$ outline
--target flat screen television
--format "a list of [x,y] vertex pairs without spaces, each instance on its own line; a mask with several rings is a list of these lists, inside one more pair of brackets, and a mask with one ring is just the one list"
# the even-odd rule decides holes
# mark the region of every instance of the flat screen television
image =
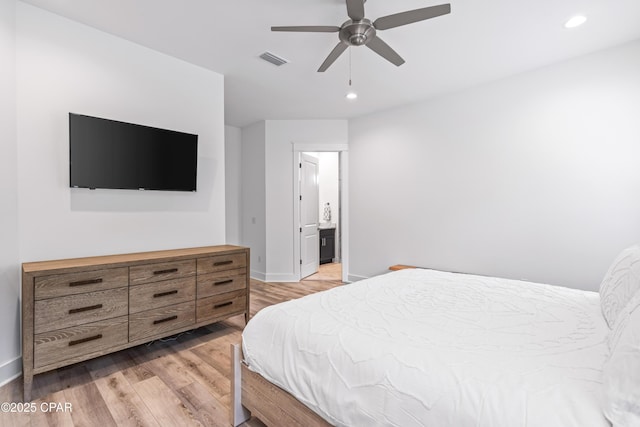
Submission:
[[191,192],[196,191],[197,163],[197,135],[77,114],[69,113],[70,171],[70,186],[74,188],[185,191]]

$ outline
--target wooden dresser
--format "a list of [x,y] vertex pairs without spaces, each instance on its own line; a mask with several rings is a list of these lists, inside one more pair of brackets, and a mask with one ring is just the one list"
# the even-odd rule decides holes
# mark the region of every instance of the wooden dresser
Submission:
[[244,314],[245,321],[249,321],[249,248],[223,245],[216,246],[27,263],[22,264],[22,321],[24,396],[25,401],[31,400],[31,389],[34,375],[219,321],[235,315]]

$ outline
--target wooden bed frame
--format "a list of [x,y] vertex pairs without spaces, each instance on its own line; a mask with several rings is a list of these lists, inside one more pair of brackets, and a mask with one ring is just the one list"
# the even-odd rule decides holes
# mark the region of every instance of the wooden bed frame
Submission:
[[331,425],[326,421],[287,392],[279,387],[271,383],[258,374],[249,370],[243,360],[241,344],[232,344],[230,349],[231,353],[231,407],[230,416],[231,424],[235,427],[250,419],[252,415],[258,418],[268,426],[275,426],[326,427]]

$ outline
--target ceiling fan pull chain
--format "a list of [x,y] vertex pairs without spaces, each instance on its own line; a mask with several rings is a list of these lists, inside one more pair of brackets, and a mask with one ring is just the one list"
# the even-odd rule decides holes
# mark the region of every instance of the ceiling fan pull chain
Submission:
[[351,87],[352,83],[352,47],[349,47],[349,87]]

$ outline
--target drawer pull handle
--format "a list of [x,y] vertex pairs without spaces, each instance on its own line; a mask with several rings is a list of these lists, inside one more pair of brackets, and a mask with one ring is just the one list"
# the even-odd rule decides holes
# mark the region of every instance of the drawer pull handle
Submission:
[[224,261],[214,262],[213,266],[220,266],[232,264],[234,262],[231,260],[226,260],[228,261]]
[[152,273],[155,275],[165,274],[178,272],[178,268],[170,268],[172,269],[168,269],[155,271]]
[[178,292],[178,290],[173,290],[171,291],[163,292],[154,294],[153,297],[156,298],[170,295],[177,294]]
[[96,278],[98,279],[92,279],[70,282],[69,285],[71,287],[82,286],[86,285],[102,283],[104,279],[100,278]]
[[96,335],[77,340],[71,341],[70,341],[68,345],[71,346],[72,346],[76,345],[95,340],[100,339],[104,336],[102,334],[98,334]]
[[233,282],[233,279],[227,279],[229,280],[219,281],[214,283],[213,285],[216,286],[228,284]]
[[79,308],[74,309],[70,309],[68,313],[71,314],[73,314],[88,311],[102,308],[103,306],[103,304],[96,304],[96,305]]
[[234,303],[232,301],[228,301],[230,302],[227,302],[215,305],[214,306],[213,308],[216,309],[231,305]]
[[166,318],[153,321],[153,325],[166,322],[174,320],[178,318],[177,314]]

